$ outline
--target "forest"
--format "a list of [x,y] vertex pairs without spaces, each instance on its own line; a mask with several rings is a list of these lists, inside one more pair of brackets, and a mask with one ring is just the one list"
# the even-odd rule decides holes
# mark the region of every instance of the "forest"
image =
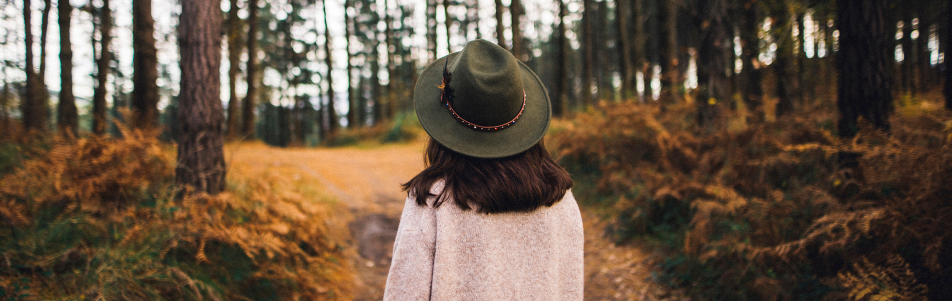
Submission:
[[[540,75],[552,104],[553,121],[545,139],[547,148],[571,174],[586,223],[586,234],[646,254],[643,276],[616,264],[629,291],[605,294],[597,263],[586,267],[586,299],[647,300],[952,300],[952,72],[944,58],[952,45],[952,2],[943,0],[289,0],[0,0],[0,298],[7,300],[379,300],[393,238],[363,237],[378,222],[395,229],[404,195],[399,186],[420,169],[426,136],[411,105],[417,76],[431,61],[461,50],[468,41],[484,39],[500,45]],[[366,168],[373,161],[378,169],[351,174],[340,170]],[[401,165],[380,167],[389,158]]]

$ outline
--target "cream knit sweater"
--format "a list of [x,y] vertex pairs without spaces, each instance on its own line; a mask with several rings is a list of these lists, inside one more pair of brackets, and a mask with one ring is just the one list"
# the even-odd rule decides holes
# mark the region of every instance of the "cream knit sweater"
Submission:
[[[532,212],[489,214],[477,213],[473,210],[463,211],[449,199],[438,208],[431,207],[435,197],[429,198],[427,206],[418,206],[413,197],[407,197],[393,249],[393,257],[383,300],[583,300],[583,252],[584,238],[582,220],[577,203],[569,189],[561,201],[549,207],[542,207]],[[438,182],[430,191],[437,195],[442,189],[442,183]]]

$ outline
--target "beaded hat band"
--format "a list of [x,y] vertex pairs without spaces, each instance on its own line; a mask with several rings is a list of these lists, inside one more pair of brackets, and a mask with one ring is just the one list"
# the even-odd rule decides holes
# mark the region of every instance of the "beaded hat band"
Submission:
[[445,63],[441,84],[437,86],[441,91],[440,96],[440,102],[447,107],[448,110],[456,120],[470,128],[480,131],[489,132],[498,131],[507,128],[515,123],[521,116],[525,110],[526,102],[526,94],[523,89],[523,102],[520,110],[513,119],[500,125],[490,126],[484,126],[473,123],[461,117],[454,109],[452,105],[454,91],[449,85],[452,79],[452,73],[448,72],[446,64]]

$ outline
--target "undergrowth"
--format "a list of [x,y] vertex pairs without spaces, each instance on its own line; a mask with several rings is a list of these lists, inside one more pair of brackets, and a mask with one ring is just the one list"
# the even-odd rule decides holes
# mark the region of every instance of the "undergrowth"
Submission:
[[230,177],[232,191],[213,196],[197,193],[184,193],[174,186],[174,150],[156,139],[158,132],[131,131],[120,124],[121,138],[85,137],[71,139],[59,137],[45,145],[17,144],[17,151],[11,151],[6,143],[2,155],[19,157],[6,165],[14,167],[0,177],[0,299],[11,300],[329,300],[350,298],[353,273],[344,259],[341,246],[328,238],[326,224],[322,222],[330,213],[325,205],[308,198],[293,189],[282,189],[281,180],[265,176]]
[[744,128],[705,133],[692,124],[693,108],[686,105],[661,113],[655,105],[607,104],[556,126],[549,143],[579,184],[580,198],[613,214],[610,230],[621,241],[638,240],[656,245],[670,254],[657,264],[663,272],[655,279],[705,300],[807,300],[830,299],[874,300],[949,300],[952,296],[952,232],[948,231],[952,217],[952,118],[948,112],[900,108],[892,122],[892,131],[888,134],[865,127],[855,139],[842,139],[832,134],[835,108],[813,107],[778,120]]

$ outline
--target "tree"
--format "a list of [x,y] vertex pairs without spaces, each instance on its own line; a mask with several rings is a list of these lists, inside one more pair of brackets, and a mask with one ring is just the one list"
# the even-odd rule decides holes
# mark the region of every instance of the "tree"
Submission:
[[176,184],[190,186],[197,190],[214,195],[225,189],[225,166],[222,134],[223,118],[222,105],[220,99],[220,81],[219,68],[221,61],[221,17],[220,0],[187,0],[182,2],[179,31],[180,64],[182,77],[179,98],[180,102],[179,121],[182,125],[182,134],[178,139],[178,150],[176,172]]
[[231,0],[228,16],[226,23],[228,27],[226,32],[228,49],[229,71],[228,70],[229,88],[229,98],[226,123],[228,137],[233,138],[239,136],[239,129],[240,101],[237,94],[237,82],[240,72],[241,36],[241,29],[242,27],[241,20],[238,15],[239,8],[238,3],[239,0]]
[[699,96],[696,102],[697,110],[697,121],[699,125],[709,131],[720,126],[721,111],[722,103],[728,100],[730,96],[728,79],[725,73],[727,66],[726,62],[728,45],[727,0],[712,0],[708,1],[701,1],[699,10],[701,16],[699,24],[701,35],[701,40],[698,55],[698,76]]
[[678,7],[677,0],[665,0],[660,8],[661,30],[661,66],[662,70],[661,79],[661,90],[662,94],[661,99],[662,109],[668,104],[676,102],[680,99],[680,95],[678,85],[680,81],[679,62],[678,57],[679,53],[677,35],[677,19]]
[[156,81],[158,77],[157,60],[157,53],[154,34],[154,22],[151,9],[152,5],[152,0],[133,0],[133,42],[134,52],[133,63],[134,67],[133,80],[134,87],[132,100],[135,128],[144,129],[155,127],[158,121],[158,110],[157,106],[159,98],[158,88]]
[[524,9],[520,0],[511,0],[510,9],[511,22],[512,44],[511,52],[519,61],[525,61],[527,53],[525,49],[522,33],[521,19]]
[[[946,109],[952,111],[952,62],[952,55],[947,55],[944,63],[945,67],[945,82],[944,86],[945,104]],[[944,44],[944,48],[947,54],[952,50],[952,4],[946,4],[946,26]]]
[[43,129],[47,128],[46,124],[48,119],[47,108],[48,110],[48,100],[49,98],[45,75],[46,71],[46,58],[47,40],[49,24],[49,15],[52,5],[50,0],[44,0],[44,8],[42,12],[41,19],[40,51],[40,65],[38,77],[39,83],[38,87],[40,91],[39,95],[40,99],[40,103],[43,108],[44,122]]
[[621,77],[621,94],[623,99],[630,97],[634,94],[634,69],[632,65],[631,48],[629,39],[630,35],[628,31],[628,19],[629,15],[628,4],[629,0],[615,0],[616,47],[621,65],[619,69]]
[[836,62],[839,73],[837,106],[839,110],[838,132],[841,137],[853,137],[858,132],[857,119],[861,116],[876,128],[886,131],[890,129],[889,114],[892,104],[888,68],[887,29],[885,15],[886,0],[838,0],[836,4],[839,33],[839,51]]
[[743,63],[742,67],[743,77],[743,100],[747,109],[752,115],[751,122],[756,123],[765,120],[764,112],[762,107],[764,91],[762,85],[763,72],[761,63],[758,58],[759,52],[759,23],[761,19],[758,0],[745,0],[743,11],[744,19],[740,31],[742,47],[741,59]]
[[437,27],[436,12],[438,4],[437,5],[437,0],[426,0],[426,16],[425,14],[426,25],[427,49],[429,56],[428,61],[432,62],[437,59]]
[[70,36],[70,27],[72,7],[67,0],[60,0],[57,5],[59,18],[60,36],[60,64],[61,70],[60,74],[61,80],[61,85],[59,97],[59,102],[57,106],[57,124],[60,131],[74,134],[78,134],[78,113],[73,92],[72,71],[72,54]]
[[21,107],[23,122],[25,128],[39,131],[45,131],[46,127],[46,109],[42,101],[42,90],[43,88],[34,67],[33,49],[32,51],[33,42],[30,1],[24,1],[25,44],[26,56],[26,87],[25,96],[21,103]]
[[324,17],[325,39],[325,62],[327,66],[327,73],[326,77],[328,82],[328,92],[327,97],[328,99],[326,108],[327,124],[327,129],[326,133],[331,136],[336,134],[339,124],[338,118],[335,107],[335,95],[333,85],[332,71],[333,69],[333,62],[331,52],[331,36],[327,20],[327,0],[322,0],[322,8]]
[[583,107],[589,106],[592,102],[592,81],[594,65],[594,59],[593,22],[594,17],[593,13],[594,7],[592,0],[583,0],[582,33],[583,40],[582,45],[582,73],[581,77],[582,85],[581,98]]
[[506,41],[505,34],[505,27],[503,21],[504,7],[501,0],[495,0],[495,6],[496,34],[497,44],[503,48],[508,48]]
[[776,59],[774,67],[777,74],[777,95],[779,99],[775,112],[776,117],[785,115],[791,112],[795,104],[800,102],[798,98],[800,89],[799,78],[797,74],[797,68],[793,50],[794,45],[792,35],[793,22],[789,0],[782,0],[776,2],[773,12],[773,20],[777,42]]
[[92,129],[94,134],[99,135],[104,135],[107,127],[106,112],[107,114],[106,91],[109,68],[109,63],[112,59],[111,52],[108,47],[111,41],[111,29],[112,25],[111,10],[109,4],[109,0],[104,0],[100,11],[100,29],[101,33],[100,42],[100,53],[97,62],[97,85],[94,91],[93,104],[93,116]]
[[628,47],[631,52],[626,55],[631,55],[629,75],[631,77],[629,85],[629,89],[636,94],[639,100],[643,100],[643,96],[636,91],[637,83],[635,83],[637,71],[641,71],[643,78],[651,78],[648,71],[649,65],[646,58],[645,47],[646,42],[644,20],[646,19],[643,17],[644,5],[643,0],[633,0],[630,7],[631,11],[630,17],[633,22],[627,22],[627,27],[631,27],[631,33],[633,40]]
[[450,0],[442,0],[442,4],[444,11],[444,25],[446,33],[447,49],[448,53],[452,53],[454,52],[452,47],[451,38],[453,35],[451,30],[453,19],[450,14]]
[[257,57],[258,53],[257,46],[257,28],[258,0],[248,0],[248,17],[247,21],[248,27],[247,45],[248,57],[246,71],[247,90],[244,101],[242,104],[242,136],[246,139],[253,139],[255,136],[255,118],[254,111],[256,107],[257,85]]
[[354,70],[351,44],[351,37],[354,32],[354,21],[349,12],[353,5],[353,0],[345,0],[344,5],[344,26],[345,32],[344,36],[345,44],[346,60],[348,107],[347,120],[348,121],[347,128],[356,128],[360,125],[358,113],[362,109],[358,104],[358,98],[354,88]]
[[553,116],[560,117],[564,115],[566,110],[565,99],[566,101],[566,89],[568,86],[568,72],[566,66],[566,50],[568,46],[568,40],[566,37],[566,23],[567,8],[564,0],[557,0],[559,4],[558,19],[559,23],[557,29],[556,53],[555,70],[557,80],[555,85],[552,88],[552,108]]

